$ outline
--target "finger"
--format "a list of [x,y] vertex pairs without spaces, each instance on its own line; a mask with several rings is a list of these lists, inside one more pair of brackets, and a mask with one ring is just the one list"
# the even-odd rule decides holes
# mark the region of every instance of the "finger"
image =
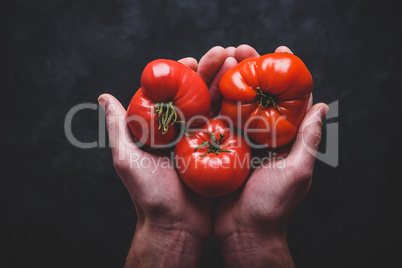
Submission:
[[220,46],[216,46],[212,48],[200,59],[198,66],[197,72],[207,85],[210,85],[211,82],[217,72],[227,57],[227,53],[226,49]]
[[209,116],[212,117],[216,115],[219,111],[221,106],[222,98],[219,88],[219,83],[221,78],[226,71],[231,68],[237,65],[238,63],[236,59],[232,57],[228,57],[224,62],[212,81],[210,86],[211,104],[211,111]]
[[284,46],[279,46],[275,51],[275,53],[279,53],[284,52],[293,54],[293,53],[288,47]]
[[236,48],[232,46],[226,48],[227,56],[230,57],[235,57],[235,54]]
[[300,127],[295,141],[287,158],[288,163],[289,163],[299,171],[304,174],[308,174],[312,172],[316,156],[321,139],[322,120],[324,119],[326,114],[328,110],[328,106],[324,103],[320,103],[315,105],[310,109],[308,111]]
[[185,57],[187,58],[183,58],[177,61],[187,66],[195,71],[197,71],[198,65],[198,63],[196,59],[191,57]]
[[306,112],[312,107],[313,101],[313,97],[312,93],[310,93],[310,97],[309,98],[307,107]]
[[138,149],[132,136],[125,119],[126,111],[119,101],[116,98],[109,94],[103,94],[99,96],[98,101],[100,105],[105,112],[106,122],[108,135],[113,157],[114,163],[120,163],[129,162],[127,160],[129,153],[130,149]]
[[244,44],[237,47],[235,53],[235,57],[238,62],[240,62],[245,59],[258,57],[260,56],[256,50],[250,46],[246,44]]

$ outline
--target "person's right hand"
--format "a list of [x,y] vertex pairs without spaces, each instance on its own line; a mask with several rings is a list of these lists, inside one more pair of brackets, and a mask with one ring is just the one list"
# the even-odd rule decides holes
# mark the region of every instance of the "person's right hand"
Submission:
[[[328,109],[327,105],[320,103],[309,108],[299,129],[296,139],[288,153],[284,152],[253,171],[243,187],[236,192],[218,199],[216,203],[214,227],[214,232],[221,244],[224,259],[227,267],[295,267],[287,245],[286,231],[288,221],[294,209],[306,194],[310,186],[315,159],[314,152],[317,152],[321,137],[322,120]],[[249,46],[241,46],[236,49],[236,58],[240,61],[245,58],[258,57],[258,53]],[[286,47],[279,47],[275,52],[292,52]]]

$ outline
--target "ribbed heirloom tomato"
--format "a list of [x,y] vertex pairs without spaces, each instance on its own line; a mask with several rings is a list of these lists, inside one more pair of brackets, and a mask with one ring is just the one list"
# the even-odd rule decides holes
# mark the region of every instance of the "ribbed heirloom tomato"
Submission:
[[[152,147],[168,144],[175,140],[178,136],[182,124],[189,121],[196,116],[203,116],[207,115],[210,109],[211,103],[208,87],[199,75],[194,71],[188,67],[176,61],[163,59],[159,59],[151,62],[144,68],[141,78],[141,87],[135,94],[132,99],[127,110],[126,120],[133,135],[137,140]],[[191,126],[197,125],[195,119]]]
[[255,143],[270,147],[280,147],[292,141],[296,136],[298,129],[305,114],[313,84],[312,76],[305,65],[300,58],[292,54],[283,52],[284,53],[274,53],[255,58],[244,60],[234,67],[230,69],[222,76],[219,86],[223,99],[221,109],[221,113],[229,117],[235,126],[244,129],[246,135],[252,139]]
[[251,158],[251,152],[250,147],[244,138],[233,133],[226,123],[222,120],[218,119],[209,119],[207,122],[197,128],[196,132],[190,131],[191,136],[184,136],[180,139],[175,148],[176,168],[181,178],[186,185],[195,192],[206,197],[215,197],[228,194],[239,188],[244,182],[249,174]]

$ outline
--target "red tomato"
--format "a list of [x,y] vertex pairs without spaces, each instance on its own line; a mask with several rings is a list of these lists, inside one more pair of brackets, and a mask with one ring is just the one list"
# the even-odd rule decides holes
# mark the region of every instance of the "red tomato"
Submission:
[[176,167],[181,178],[186,185],[195,192],[206,197],[215,197],[228,194],[239,188],[244,182],[249,174],[251,158],[251,152],[250,147],[244,138],[233,133],[225,122],[219,119],[210,119],[195,131],[190,132],[193,136],[183,136],[177,144],[175,148]]
[[236,66],[228,70],[221,78],[219,87],[223,98],[221,113],[229,117],[234,125],[240,128],[244,129],[246,135],[252,139],[255,143],[271,147],[280,147],[290,142],[296,137],[298,129],[306,112],[309,98],[313,85],[312,76],[300,58],[290,53],[272,53],[256,58],[248,59],[241,62]]
[[[181,127],[181,123],[187,122],[192,118],[196,116],[203,116],[207,115],[210,109],[211,103],[208,87],[198,74],[188,67],[178,62],[171,60],[160,59],[150,62],[144,69],[141,78],[141,88],[136,92],[131,101],[127,110],[127,122],[134,137],[145,144],[151,146],[165,145],[173,141],[178,137]],[[194,120],[192,126],[197,125]]]

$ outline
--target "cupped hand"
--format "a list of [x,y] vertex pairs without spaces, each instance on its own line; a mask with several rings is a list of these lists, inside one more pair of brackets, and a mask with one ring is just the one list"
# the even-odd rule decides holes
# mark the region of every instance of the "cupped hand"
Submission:
[[[287,223],[294,209],[308,192],[311,183],[315,157],[321,138],[322,119],[324,118],[328,108],[325,104],[321,103],[312,106],[312,96],[310,102],[307,113],[299,129],[296,139],[291,147],[287,147],[253,171],[243,188],[232,194],[221,198],[217,200],[215,212],[214,231],[220,242],[226,264],[230,267],[244,267],[245,263],[254,267],[293,267],[293,262],[288,249],[286,239],[286,233]],[[249,46],[243,45],[236,48],[235,57],[238,61],[252,57],[258,57],[258,53]],[[280,47],[274,52],[283,52],[292,53],[287,47]]]
[[[204,242],[211,232],[212,218],[212,200],[204,198],[193,193],[183,184],[174,168],[172,155],[155,154],[137,147],[125,120],[126,110],[116,98],[109,94],[102,94],[98,100],[105,113],[114,166],[119,176],[130,194],[137,213],[137,221],[135,235],[127,260],[126,266],[134,265],[139,259],[144,260],[153,256],[143,256],[148,253],[143,246],[154,246],[167,252],[184,255],[190,259],[187,264],[194,263],[199,257]],[[203,56],[199,63],[194,58],[185,58],[178,61],[196,71],[208,85],[214,102],[219,102],[218,85],[219,80],[224,71],[238,63],[234,59],[228,56],[229,49],[214,47]],[[217,112],[217,107],[213,105],[212,115]],[[181,255],[180,263],[184,265],[185,261]],[[163,253],[159,254],[159,264],[162,257]],[[170,257],[169,261],[175,258]]]

